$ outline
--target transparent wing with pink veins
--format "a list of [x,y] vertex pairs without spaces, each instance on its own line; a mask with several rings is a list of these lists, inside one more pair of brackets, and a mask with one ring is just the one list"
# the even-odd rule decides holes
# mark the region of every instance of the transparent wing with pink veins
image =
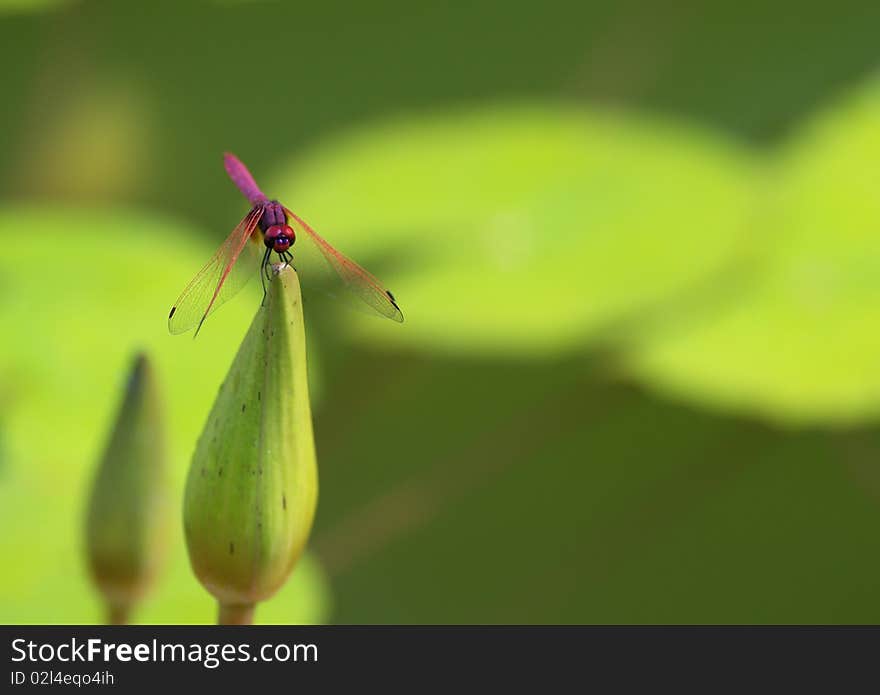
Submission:
[[184,333],[197,326],[196,335],[207,317],[244,287],[247,282],[258,273],[261,260],[259,238],[255,231],[263,211],[262,206],[254,206],[233,230],[214,255],[185,288],[171,310],[168,321],[169,331],[173,334]]
[[355,298],[354,307],[375,314],[403,323],[404,318],[393,294],[382,285],[378,279],[353,261],[334,248],[299,217],[286,208],[284,209],[296,234],[296,242],[292,248],[293,264],[307,282],[312,282],[313,277],[326,291],[343,299]]

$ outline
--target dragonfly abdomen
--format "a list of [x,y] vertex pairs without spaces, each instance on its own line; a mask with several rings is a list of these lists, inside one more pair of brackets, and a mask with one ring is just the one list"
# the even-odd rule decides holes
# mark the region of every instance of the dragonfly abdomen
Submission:
[[239,189],[252,204],[259,204],[265,202],[267,199],[257,185],[253,177],[243,163],[230,153],[224,153],[224,165],[228,174],[232,180]]

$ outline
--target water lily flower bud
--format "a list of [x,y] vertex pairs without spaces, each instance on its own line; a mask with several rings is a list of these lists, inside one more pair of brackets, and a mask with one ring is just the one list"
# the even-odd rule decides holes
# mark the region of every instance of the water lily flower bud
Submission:
[[265,297],[223,383],[198,442],[189,470],[184,503],[184,527],[191,565],[200,582],[219,600],[221,623],[250,623],[255,604],[270,597],[282,586],[303,551],[310,533],[317,500],[317,471],[306,369],[306,346],[299,280],[293,268],[283,263],[273,267],[273,275]]
[[170,522],[166,473],[166,454],[162,410],[153,369],[146,355],[140,354],[135,359],[121,406],[93,483],[87,511],[86,530],[86,551],[91,576],[104,598],[108,611],[108,623],[127,623],[131,608],[146,592],[160,569],[164,557]]

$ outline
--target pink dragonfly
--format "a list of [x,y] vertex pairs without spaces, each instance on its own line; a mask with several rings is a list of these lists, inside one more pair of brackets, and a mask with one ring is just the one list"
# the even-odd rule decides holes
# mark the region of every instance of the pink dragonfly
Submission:
[[[297,238],[307,238],[333,272],[327,274],[358,298],[360,307],[399,322],[403,322],[403,315],[393,295],[372,275],[335,249],[300,218],[276,200],[269,200],[261,191],[245,165],[231,153],[225,153],[224,162],[227,173],[252,206],[250,210],[233,230],[214,255],[186,287],[169,313],[169,332],[179,334],[196,327],[196,336],[207,316],[240,290],[259,269],[263,278],[265,294],[265,278],[273,251],[284,263],[292,264],[294,259],[291,250]],[[308,272],[322,273],[316,266]]]

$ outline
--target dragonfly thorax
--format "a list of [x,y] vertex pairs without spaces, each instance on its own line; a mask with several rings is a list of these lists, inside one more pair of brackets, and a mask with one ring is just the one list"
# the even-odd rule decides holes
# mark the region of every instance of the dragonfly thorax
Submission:
[[278,201],[273,200],[271,201],[265,201],[261,204],[262,208],[262,213],[260,217],[259,224],[260,229],[265,234],[270,227],[277,225],[283,225],[287,224],[288,220],[283,207]]
[[295,241],[295,234],[292,228],[287,225],[276,224],[271,226],[265,231],[264,240],[266,247],[270,248],[277,253],[281,253],[289,249]]

